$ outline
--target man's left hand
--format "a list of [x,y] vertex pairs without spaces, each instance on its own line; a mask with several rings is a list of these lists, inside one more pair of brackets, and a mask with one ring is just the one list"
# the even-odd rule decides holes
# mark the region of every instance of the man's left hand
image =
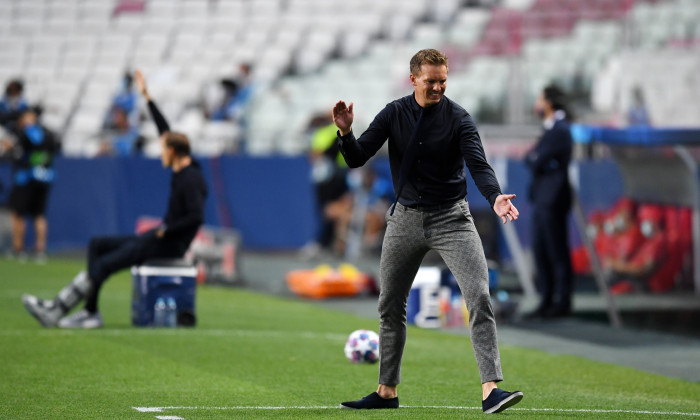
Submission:
[[502,220],[504,224],[510,221],[514,221],[518,219],[519,213],[516,207],[511,203],[511,199],[515,198],[517,196],[514,194],[500,194],[496,199],[494,204],[493,209],[496,213]]
[[165,232],[165,228],[161,227],[157,229],[156,233],[156,237],[160,239],[164,237]]
[[145,78],[140,70],[136,69],[138,70],[135,70],[133,75],[138,91],[144,96],[146,100],[150,100],[150,97],[148,93],[146,85]]

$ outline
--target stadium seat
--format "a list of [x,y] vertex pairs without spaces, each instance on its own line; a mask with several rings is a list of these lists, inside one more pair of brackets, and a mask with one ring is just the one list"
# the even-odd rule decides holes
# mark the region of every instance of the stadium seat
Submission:
[[80,4],[81,2],[77,0],[64,0],[66,1],[54,2],[49,2],[47,5],[47,15],[53,17],[60,17],[65,18],[72,19],[76,18],[79,12]]
[[87,149],[88,137],[83,133],[72,131],[66,131],[63,136],[62,140],[61,149],[62,154],[69,157],[86,157],[90,156]]
[[114,3],[110,1],[99,1],[97,2],[86,2],[80,3],[80,7],[79,11],[80,15],[83,19],[98,19],[109,18],[112,14],[114,10]]
[[239,16],[243,16],[246,12],[246,5],[243,1],[231,0],[224,0],[213,3],[213,8],[210,14],[218,15]]
[[[143,34],[135,40],[135,52],[153,53],[159,55],[163,52],[170,42],[170,37],[166,34]],[[197,36],[192,34],[191,36]]]
[[111,29],[116,32],[120,33],[137,34],[139,33],[144,23],[143,15],[139,14],[121,14],[114,17],[111,21]]
[[264,132],[252,139],[249,139],[246,143],[245,152],[253,156],[269,156],[275,152],[274,140],[274,133],[268,132]]
[[1,28],[6,30],[10,27],[11,23],[11,18],[13,14],[13,6],[11,2],[0,2],[0,15],[3,19],[7,19],[7,27]]
[[264,75],[266,80],[275,80],[290,66],[292,57],[291,49],[285,46],[272,45],[263,52],[256,67],[253,69],[254,75],[263,76],[259,71],[269,71],[276,77],[269,78],[271,75]]
[[[574,80],[586,89],[623,42],[623,24],[637,35],[640,44],[649,48],[700,37],[700,6],[693,0],[619,2],[614,0],[597,0],[586,7],[575,1],[529,0],[503,0],[497,8],[467,7],[459,0],[357,0],[353,1],[275,0],[150,0],[133,5],[114,0],[96,1],[64,0],[0,2],[0,33],[11,34],[0,38],[0,78],[25,73],[29,82],[45,85],[56,77],[78,83],[91,79],[114,85],[129,66],[138,66],[149,73],[159,71],[164,64],[176,69],[173,83],[187,87],[162,94],[181,103],[167,106],[181,110],[196,99],[202,85],[217,78],[234,75],[238,63],[255,63],[252,75],[260,84],[275,83],[288,77],[301,79],[295,86],[307,86],[303,76],[324,73],[324,82],[332,87],[339,78],[383,75],[371,92],[365,92],[356,85],[339,83],[336,92],[321,92],[318,97],[294,102],[293,110],[310,114],[341,94],[352,93],[358,103],[375,109],[408,89],[406,63],[416,49],[428,46],[446,49],[451,56],[450,96],[466,102],[476,112],[483,105],[502,106],[509,81],[509,65],[483,65],[477,57],[487,54],[522,56],[528,102],[546,82],[556,81],[566,87],[573,87]],[[689,125],[694,119],[696,96],[691,89],[661,88],[659,79],[634,73],[631,65],[620,62],[618,74],[607,70],[608,86],[621,74],[630,75],[629,80],[620,82],[623,103],[628,103],[629,94],[624,92],[636,83],[647,84],[654,118]],[[675,68],[655,67],[652,75],[671,71],[674,79],[683,80],[693,71],[682,57]],[[682,107],[669,98],[677,93],[692,106]],[[460,77],[474,82],[460,85]],[[86,101],[98,103],[94,95]]]
[[261,48],[267,44],[270,38],[270,32],[268,28],[252,27],[248,30],[244,32],[240,41],[249,47],[257,48]]
[[95,112],[92,108],[88,108],[80,112],[75,114],[70,122],[70,127],[71,131],[94,135],[98,133],[102,125],[104,113],[100,112]]
[[172,36],[171,32],[176,25],[177,21],[171,18],[159,15],[146,14],[144,17],[144,20],[141,32],[144,34],[148,34],[150,33],[167,35]]
[[205,123],[203,115],[195,110],[188,110],[179,120],[174,126],[174,130],[186,134],[189,138],[194,139],[199,138],[203,127]]
[[526,10],[530,8],[536,0],[503,0],[502,7],[515,10]]
[[294,64],[295,70],[301,74],[306,74],[314,72],[322,66],[327,56],[328,55],[314,50],[301,50],[296,53],[294,59]]
[[414,18],[407,14],[399,13],[394,15],[389,16],[384,26],[384,33],[390,40],[406,40],[414,22]]
[[444,24],[449,22],[453,19],[455,14],[461,6],[459,0],[435,0],[429,3],[429,14],[432,20],[434,20],[440,24]]
[[180,3],[180,7],[177,9],[179,17],[189,17],[206,18],[209,13],[209,1],[205,0],[185,0]]
[[79,35],[73,36],[66,36],[64,44],[64,52],[71,52],[87,54],[93,54],[95,51],[97,46],[98,40],[92,37],[85,36]]
[[425,23],[415,26],[412,32],[413,36],[411,42],[414,46],[413,49],[416,51],[423,48],[430,48],[434,46],[438,46],[444,44],[445,34],[443,28],[443,26],[436,23]]
[[58,79],[47,87],[47,89],[43,104],[45,112],[57,114],[61,114],[65,116],[72,110],[76,103],[79,87],[80,86],[73,83]]
[[370,40],[370,37],[368,33],[360,32],[354,32],[341,37],[339,48],[342,56],[348,58],[353,58],[358,56],[364,52]]

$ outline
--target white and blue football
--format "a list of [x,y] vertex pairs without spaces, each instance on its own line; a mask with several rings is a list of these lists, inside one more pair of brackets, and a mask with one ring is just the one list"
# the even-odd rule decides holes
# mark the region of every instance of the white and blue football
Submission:
[[354,363],[376,363],[379,359],[379,338],[377,334],[370,330],[361,329],[355,331],[350,334],[346,342],[344,351],[347,358]]

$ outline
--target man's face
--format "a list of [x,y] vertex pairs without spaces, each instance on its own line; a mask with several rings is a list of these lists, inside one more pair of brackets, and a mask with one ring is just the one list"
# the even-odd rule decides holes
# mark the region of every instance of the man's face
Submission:
[[174,153],[173,149],[167,146],[166,142],[164,137],[161,137],[161,145],[162,149],[161,154],[161,160],[163,167],[168,168],[172,166],[173,161],[174,157]]
[[12,85],[7,88],[7,96],[12,100],[17,100],[21,98],[22,93],[22,89],[18,88],[16,85]]
[[129,128],[128,116],[124,110],[118,108],[114,110],[114,115],[113,120],[116,127],[120,130],[125,130]]
[[543,119],[550,115],[553,111],[553,109],[550,102],[545,98],[544,93],[541,93],[536,100],[534,108],[535,114],[541,119]]
[[18,122],[18,123],[21,128],[25,128],[32,125],[36,124],[37,120],[36,114],[32,112],[24,112],[26,113],[22,114]]
[[443,97],[446,89],[447,73],[447,67],[443,65],[422,64],[420,68],[420,72],[418,76],[411,74],[410,78],[415,90],[415,98],[419,105],[426,107],[437,104]]

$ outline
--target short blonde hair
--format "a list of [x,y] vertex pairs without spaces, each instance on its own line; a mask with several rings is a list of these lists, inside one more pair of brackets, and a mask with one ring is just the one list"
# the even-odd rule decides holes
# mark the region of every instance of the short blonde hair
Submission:
[[417,52],[412,58],[410,62],[410,70],[413,75],[417,77],[420,75],[422,64],[438,65],[436,66],[445,65],[448,70],[449,70],[447,57],[440,51],[435,49],[424,49]]
[[170,131],[163,134],[163,139],[165,143],[165,147],[173,149],[176,156],[190,156],[190,144],[187,136],[181,133],[177,132],[170,132]]

